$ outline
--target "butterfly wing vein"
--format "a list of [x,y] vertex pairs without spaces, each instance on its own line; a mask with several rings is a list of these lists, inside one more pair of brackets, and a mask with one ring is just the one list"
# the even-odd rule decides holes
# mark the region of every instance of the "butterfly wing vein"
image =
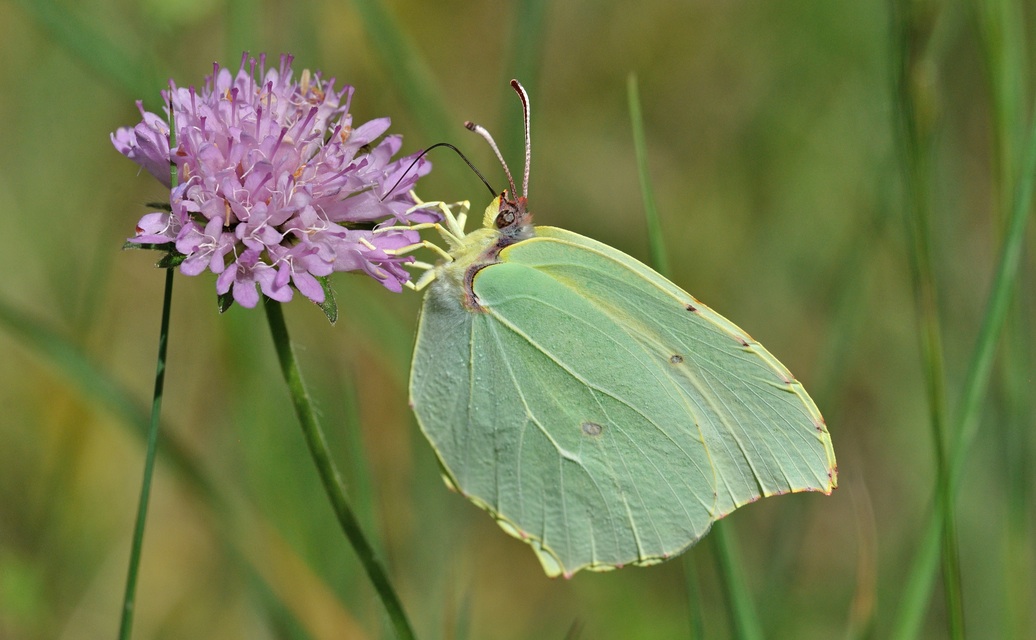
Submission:
[[549,574],[656,562],[680,552],[704,535],[714,520],[761,496],[803,490],[831,491],[835,483],[833,450],[819,411],[787,370],[744,332],[642,264],[616,250],[574,233],[538,226],[536,237],[503,250],[500,263],[480,270],[473,287],[485,312],[471,312],[462,306],[463,293],[447,282],[433,282],[422,310],[410,391],[421,427],[435,448],[449,481],[467,497],[489,511],[508,532],[532,544]]

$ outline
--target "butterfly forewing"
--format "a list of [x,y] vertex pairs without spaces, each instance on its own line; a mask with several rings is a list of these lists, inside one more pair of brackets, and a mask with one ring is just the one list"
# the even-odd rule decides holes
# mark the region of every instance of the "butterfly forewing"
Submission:
[[699,426],[717,471],[718,489],[717,517],[761,496],[798,491],[829,491],[836,485],[834,452],[821,415],[799,382],[770,354],[743,331],[635,259],[612,248],[574,233],[550,227],[537,227],[538,237],[505,250],[505,259],[530,266],[576,292],[624,328],[631,340],[659,356],[652,361],[678,384],[689,408],[685,417]]

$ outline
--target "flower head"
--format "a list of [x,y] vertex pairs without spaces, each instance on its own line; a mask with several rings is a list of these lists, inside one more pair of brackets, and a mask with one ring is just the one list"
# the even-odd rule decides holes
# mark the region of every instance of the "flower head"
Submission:
[[[176,185],[170,189],[169,212],[152,212],[141,218],[131,242],[167,246],[179,253],[181,273],[194,276],[208,270],[218,275],[216,289],[247,308],[258,304],[258,291],[280,302],[292,299],[293,288],[320,305],[326,298],[320,278],[336,271],[363,271],[396,292],[411,276],[400,264],[411,260],[392,251],[420,241],[410,224],[439,221],[435,211],[416,207],[411,191],[417,180],[431,170],[430,162],[411,156],[393,160],[402,145],[399,136],[381,137],[389,127],[389,118],[379,118],[354,127],[349,110],[353,87],[334,88],[334,82],[305,70],[293,79],[292,56],[282,56],[278,67],[266,69],[264,55],[257,60],[244,55],[236,75],[216,63],[202,90],[177,87],[173,81],[164,93],[167,120],[139,107],[143,120],[134,127],[121,128],[111,136],[114,147],[168,186],[172,186],[171,169],[175,169]],[[169,149],[170,127],[174,134],[175,148]]]

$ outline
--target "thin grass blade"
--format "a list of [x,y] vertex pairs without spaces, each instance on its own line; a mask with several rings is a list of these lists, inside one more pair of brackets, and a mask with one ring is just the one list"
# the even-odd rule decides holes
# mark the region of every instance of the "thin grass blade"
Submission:
[[[714,543],[715,558],[729,607],[732,624],[737,637],[750,640],[762,639],[763,635],[758,616],[741,572],[739,556],[736,545],[727,531],[729,523],[721,521],[713,523],[710,536]],[[631,73],[628,78],[627,91],[632,130],[649,239],[652,266],[664,276],[669,277],[670,273],[663,235],[649,177],[643,119],[636,76]],[[689,593],[692,600],[689,610],[691,629],[698,629],[701,624],[700,602],[693,601],[693,594]]]
[[[337,637],[329,630],[360,629],[358,623],[336,598],[332,589],[282,540],[274,535],[272,527],[233,487],[213,480],[190,450],[176,435],[176,430],[162,424],[163,445],[158,451],[159,459],[177,478],[185,482],[212,509],[217,532],[248,568],[265,579],[269,588],[314,638]],[[149,413],[126,388],[116,381],[82,350],[43,321],[24,312],[0,299],[0,327],[62,375],[85,397],[110,412],[142,438],[146,438],[149,427]],[[294,585],[293,590],[278,585]]]
[[[510,49],[507,58],[510,62],[506,65],[507,77],[501,86],[505,86],[511,78],[518,79],[525,88],[528,94],[534,96],[539,94],[540,65],[542,61],[546,36],[546,17],[548,4],[546,0],[520,0],[514,4]],[[521,152],[524,147],[523,119],[514,117],[511,110],[515,106],[511,90],[507,89],[504,112],[499,120],[502,124],[501,148],[505,155],[509,152]]]
[[937,16],[936,10],[926,11],[909,2],[898,2],[893,5],[894,63],[895,130],[900,163],[904,174],[906,197],[906,217],[911,278],[917,310],[919,338],[936,469],[936,489],[943,533],[941,556],[949,635],[956,639],[963,638],[963,604],[955,525],[954,501],[948,498],[950,494],[947,458],[949,439],[947,434],[946,381],[936,281],[931,256],[931,177],[932,143],[935,125],[930,106],[937,101],[933,86],[930,44]]
[[17,4],[47,33],[57,45],[69,52],[72,58],[78,61],[100,77],[106,79],[130,96],[155,96],[144,100],[146,107],[152,111],[161,106],[153,87],[160,86],[161,80],[146,56],[121,50],[109,36],[98,32],[80,19],[74,12],[58,6],[53,0],[16,0]]
[[379,0],[354,0],[353,5],[356,9],[372,44],[386,71],[385,76],[390,79],[427,139],[435,141],[446,139],[459,129],[459,123],[455,123],[450,116],[437,80],[412,40],[405,33],[387,7]]
[[[989,384],[998,341],[1006,320],[1011,300],[1018,284],[1018,274],[1027,225],[1030,217],[1034,182],[1036,178],[1036,118],[1033,118],[1019,181],[1012,201],[1011,214],[981,328],[970,362],[961,397],[961,402],[953,433],[958,434],[949,456],[948,476],[950,497],[954,496],[960,484],[966,460],[979,429],[978,412]],[[907,640],[918,636],[933,586],[938,554],[935,550],[941,542],[937,511],[930,515],[925,526],[920,548],[911,569],[891,637]]]
[[649,177],[647,152],[637,77],[632,72],[627,78],[627,93],[635,154],[648,234],[649,247],[652,266],[664,276],[670,277],[670,268],[661,225]]

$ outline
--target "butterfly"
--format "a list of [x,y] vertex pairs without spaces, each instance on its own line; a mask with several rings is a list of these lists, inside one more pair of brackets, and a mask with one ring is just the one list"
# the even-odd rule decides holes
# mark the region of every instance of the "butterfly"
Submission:
[[483,228],[465,234],[466,210],[457,215],[443,205],[444,223],[437,226],[449,247],[415,286],[425,290],[410,377],[410,401],[418,423],[437,455],[447,484],[492,516],[505,531],[531,545],[548,575],[569,577],[581,569],[600,570],[657,563],[681,553],[703,537],[716,520],[761,497],[803,491],[831,492],[837,486],[837,466],[827,425],[805,389],[779,361],[741,329],[638,260],[593,239],[555,227],[533,225],[527,202],[530,154],[528,95],[517,81],[511,81],[524,106],[526,161],[522,196],[490,134],[479,125],[465,124],[490,142],[507,175],[510,189],[495,197],[485,211]]

